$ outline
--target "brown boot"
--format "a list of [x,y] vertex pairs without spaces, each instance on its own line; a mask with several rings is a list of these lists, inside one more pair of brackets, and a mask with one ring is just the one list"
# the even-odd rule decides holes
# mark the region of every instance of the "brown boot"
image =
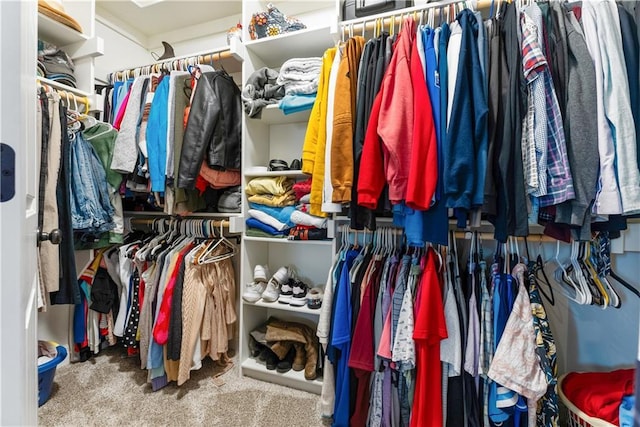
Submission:
[[306,353],[304,345],[301,343],[296,342],[292,345],[294,345],[295,351],[295,356],[293,361],[292,368],[295,371],[300,371],[305,368],[306,360]]
[[304,344],[304,348],[306,353],[305,376],[306,380],[314,380],[317,376],[316,370],[318,357],[318,341],[315,335],[315,331],[308,326],[300,323],[275,320],[270,320],[267,327],[266,337],[267,341],[277,341],[288,340]]
[[290,350],[294,343],[295,342],[289,341],[276,341],[274,342],[268,342],[267,346],[276,354],[279,360],[283,360],[287,354]]

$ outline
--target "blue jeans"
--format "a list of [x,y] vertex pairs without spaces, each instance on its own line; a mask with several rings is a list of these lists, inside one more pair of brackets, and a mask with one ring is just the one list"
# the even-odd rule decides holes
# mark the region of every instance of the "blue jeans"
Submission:
[[93,148],[78,131],[73,137],[71,145],[71,162],[72,178],[69,183],[71,196],[71,212],[73,229],[89,232],[101,233],[113,229],[114,225],[113,219],[114,211],[109,198],[105,171],[98,157]]

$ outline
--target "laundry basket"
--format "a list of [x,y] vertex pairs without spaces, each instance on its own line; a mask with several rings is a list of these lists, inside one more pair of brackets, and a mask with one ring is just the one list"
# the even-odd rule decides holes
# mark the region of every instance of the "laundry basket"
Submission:
[[38,406],[41,406],[46,403],[50,396],[52,391],[54,378],[57,366],[67,357],[67,350],[62,345],[56,345],[57,354],[55,358],[43,364],[38,366]]
[[558,393],[562,402],[568,411],[568,426],[573,427],[616,427],[615,425],[601,419],[589,416],[573,404],[566,396],[563,391],[563,381],[566,376],[566,374],[560,377],[558,381]]

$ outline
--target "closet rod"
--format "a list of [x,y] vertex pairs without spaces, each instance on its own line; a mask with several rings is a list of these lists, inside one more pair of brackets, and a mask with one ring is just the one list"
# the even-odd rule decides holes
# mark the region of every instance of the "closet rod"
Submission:
[[183,222],[200,221],[214,227],[218,227],[229,228],[230,223],[229,220],[220,220],[202,219],[176,218],[128,218],[128,224],[130,229],[136,229],[136,227],[150,228],[154,225],[161,221],[165,221],[170,225],[172,220],[179,224]]
[[443,0],[441,1],[428,3],[399,10],[391,11],[365,17],[344,21],[339,23],[342,33],[353,33],[373,30],[378,23],[378,20],[382,20],[381,25],[392,25],[391,19],[394,25],[401,24],[404,17],[417,13],[433,9],[444,9],[457,4],[470,3],[475,10],[489,8],[493,2],[496,8],[499,4],[494,0],[473,0],[469,1],[459,0]]
[[149,65],[119,71],[109,74],[108,79],[111,83],[140,75],[154,73],[158,73],[162,71],[171,71],[175,70],[182,71],[187,71],[187,66],[204,63],[213,64],[217,61],[233,58],[237,56],[232,52],[230,48],[225,49],[198,54],[172,58],[168,60],[159,62]]
[[47,92],[55,91],[66,104],[67,108],[74,109],[75,111],[87,113],[90,111],[90,102],[88,97],[84,95],[81,95],[71,92],[69,88],[63,85],[57,84],[53,81],[47,80],[43,82],[39,77],[36,81],[38,90],[43,89]]

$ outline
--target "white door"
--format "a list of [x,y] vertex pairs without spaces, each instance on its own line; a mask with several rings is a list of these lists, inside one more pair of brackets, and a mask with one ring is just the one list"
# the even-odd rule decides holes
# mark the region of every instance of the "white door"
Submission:
[[37,397],[38,391],[37,372],[36,303],[37,291],[36,236],[38,199],[38,146],[35,133],[36,99],[36,87],[35,78],[37,47],[37,12],[35,0],[0,0],[0,142],[2,146],[0,166],[0,186],[2,190],[0,208],[0,425],[37,425]]

